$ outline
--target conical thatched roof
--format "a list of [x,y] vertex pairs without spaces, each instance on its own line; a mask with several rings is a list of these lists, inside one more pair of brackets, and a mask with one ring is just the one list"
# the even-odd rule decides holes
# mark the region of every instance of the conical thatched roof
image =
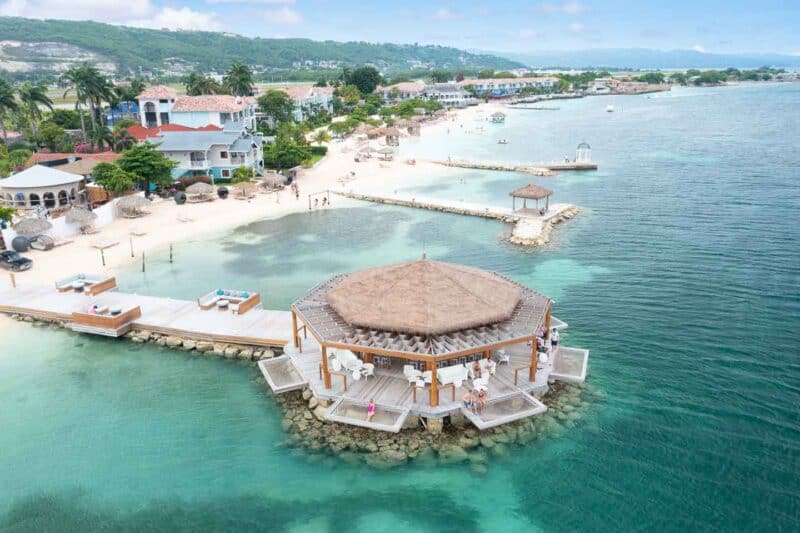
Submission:
[[186,188],[185,192],[188,194],[206,194],[213,193],[214,187],[208,183],[202,182],[196,182]]
[[392,126],[385,129],[384,134],[387,136],[398,137],[402,134],[398,128]]
[[284,186],[286,178],[283,176],[278,174],[276,175],[270,175],[262,177],[261,185],[268,188],[279,188]]
[[85,208],[74,206],[66,213],[65,218],[67,223],[81,224],[82,225],[89,224],[97,218],[97,214]]
[[19,235],[27,237],[33,237],[42,234],[51,228],[52,228],[52,224],[44,219],[31,217],[33,218],[26,218],[19,221],[14,225],[14,231]]
[[389,147],[385,147],[378,150],[377,151],[378,153],[386,155],[390,154],[394,154],[394,149],[393,149]]
[[496,323],[510,318],[522,295],[522,288],[496,274],[470,267],[423,259],[418,261],[364,270],[350,274],[324,296],[330,305],[346,322],[352,325],[380,330],[423,335],[433,335]]
[[138,209],[150,205],[150,201],[142,196],[138,195],[130,195],[122,198],[117,201],[117,207],[124,209]]
[[510,193],[510,196],[521,198],[539,200],[548,197],[553,194],[551,190],[550,190],[535,184],[529,184]]
[[244,194],[250,193],[254,191],[256,187],[255,183],[248,181],[244,182],[240,182],[233,185],[236,190]]

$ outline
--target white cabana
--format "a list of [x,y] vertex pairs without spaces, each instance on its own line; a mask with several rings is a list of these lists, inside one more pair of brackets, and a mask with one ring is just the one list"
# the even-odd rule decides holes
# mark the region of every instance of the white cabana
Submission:
[[0,181],[0,199],[3,205],[14,207],[18,209],[35,209],[41,207],[51,209],[73,205],[82,205],[86,203],[85,182],[82,176],[40,165],[36,165]]

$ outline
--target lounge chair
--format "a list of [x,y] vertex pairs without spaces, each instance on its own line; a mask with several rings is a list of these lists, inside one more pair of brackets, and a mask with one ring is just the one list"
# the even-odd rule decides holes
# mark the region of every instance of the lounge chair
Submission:
[[485,375],[484,377],[473,380],[473,388],[478,391],[487,391],[488,387],[489,377]]
[[421,372],[411,365],[403,365],[403,372],[406,378],[411,382],[416,382],[422,376],[422,372]]
[[440,384],[444,385],[452,383],[457,387],[460,387],[464,381],[468,380],[468,369],[462,365],[454,365],[447,367],[441,368],[437,370],[437,377]]
[[338,350],[335,355],[335,356],[342,365],[344,369],[351,372],[356,370],[360,370],[363,366],[363,361],[359,359],[351,352],[347,350]]

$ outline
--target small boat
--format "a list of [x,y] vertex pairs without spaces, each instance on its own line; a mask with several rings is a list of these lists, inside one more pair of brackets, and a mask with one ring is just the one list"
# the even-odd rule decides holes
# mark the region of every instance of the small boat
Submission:
[[504,144],[502,145],[508,144],[508,141],[505,139],[500,139],[496,142],[499,144]]
[[613,112],[614,112],[614,107],[612,104],[608,104],[605,109],[607,113],[608,112],[610,113]]

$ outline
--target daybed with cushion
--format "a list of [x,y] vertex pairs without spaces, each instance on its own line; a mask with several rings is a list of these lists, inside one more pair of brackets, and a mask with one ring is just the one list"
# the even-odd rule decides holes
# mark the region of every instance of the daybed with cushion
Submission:
[[217,307],[218,302],[223,300],[228,302],[227,307],[235,314],[243,314],[253,308],[257,307],[261,302],[259,293],[244,291],[218,289],[198,298],[197,302],[199,307],[204,310],[208,310]]
[[437,369],[437,377],[440,384],[445,385],[451,383],[455,384],[456,387],[460,387],[463,382],[468,379],[468,369],[463,365],[454,365],[447,367]]
[[74,290],[82,292],[88,295],[96,295],[111,289],[116,288],[116,278],[103,275],[78,274],[73,276],[60,280],[55,283],[56,289],[60,292],[66,292]]

